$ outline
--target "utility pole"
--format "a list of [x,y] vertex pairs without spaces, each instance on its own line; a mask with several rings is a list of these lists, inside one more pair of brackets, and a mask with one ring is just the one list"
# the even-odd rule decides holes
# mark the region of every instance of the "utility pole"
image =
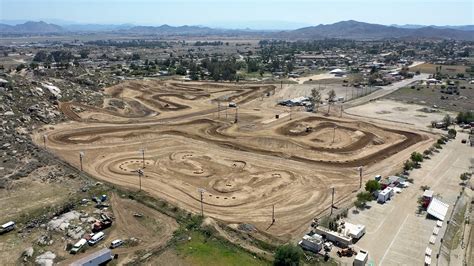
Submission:
[[225,110],[226,122],[228,117],[228,112],[229,104],[228,102],[225,108]]
[[234,123],[237,123],[238,121],[238,111],[239,107],[238,106],[234,109],[236,110],[235,114],[235,118]]
[[202,188],[199,188],[198,191],[200,194],[201,210],[201,214],[202,218],[204,216],[203,211],[203,195],[205,191],[206,193],[206,190]]
[[83,171],[83,162],[84,152],[82,151],[79,152],[80,166],[80,171]]
[[338,126],[334,126],[333,137],[332,144],[334,144],[335,139],[335,135],[337,127]]
[[340,110],[341,108],[340,113],[340,117],[342,117],[343,113],[343,105],[341,102],[341,106]]
[[272,226],[275,222],[275,207],[273,203],[272,208]]
[[44,147],[46,150],[46,143],[47,135],[45,134],[44,133],[43,138]]
[[220,119],[220,101],[218,101],[218,119]]
[[332,197],[331,204],[330,215],[331,217],[333,213],[334,203],[334,199],[335,189],[336,188],[332,187]]
[[142,169],[146,168],[145,167],[145,148],[142,148],[139,150],[142,155]]
[[142,182],[141,180],[143,175],[144,177],[144,170],[142,169],[138,169],[137,171],[139,179],[139,191],[141,191],[141,186]]
[[359,189],[363,188],[362,187],[362,179],[363,167],[361,166],[358,168],[359,172],[360,180],[360,184]]
[[289,119],[292,120],[292,106],[290,106],[289,109]]

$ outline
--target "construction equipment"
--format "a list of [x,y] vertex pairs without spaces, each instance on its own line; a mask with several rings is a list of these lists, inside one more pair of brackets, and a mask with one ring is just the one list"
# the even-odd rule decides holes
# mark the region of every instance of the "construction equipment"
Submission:
[[340,257],[352,257],[353,255],[357,255],[357,252],[351,248],[350,247],[348,248],[342,249],[337,251],[337,255]]

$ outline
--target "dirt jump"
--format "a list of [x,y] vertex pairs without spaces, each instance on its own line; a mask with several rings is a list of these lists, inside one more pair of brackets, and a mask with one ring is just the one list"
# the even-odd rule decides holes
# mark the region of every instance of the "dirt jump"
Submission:
[[[300,112],[292,118],[281,118],[269,123],[263,123],[280,111],[271,97],[277,89],[271,85],[238,85],[147,80],[128,82],[104,89],[108,97],[101,107],[69,102],[60,104],[60,110],[73,121],[38,130],[33,137],[37,145],[43,145],[43,136],[46,135],[46,148],[76,167],[80,167],[79,152],[83,152],[83,169],[96,178],[132,189],[142,189],[152,195],[166,200],[180,207],[200,214],[202,192],[204,214],[227,223],[250,223],[261,231],[282,239],[291,239],[305,231],[311,220],[327,211],[331,203],[331,187],[336,189],[336,203],[341,205],[354,198],[359,186],[358,166],[363,166],[364,180],[379,174],[393,174],[414,150],[421,150],[432,144],[433,137],[427,133],[378,126],[361,120],[335,118]],[[272,209],[275,205],[275,223],[272,224]],[[274,107],[260,108],[262,102]],[[144,175],[140,178],[137,169],[143,169]],[[144,148],[144,155],[139,151]]]

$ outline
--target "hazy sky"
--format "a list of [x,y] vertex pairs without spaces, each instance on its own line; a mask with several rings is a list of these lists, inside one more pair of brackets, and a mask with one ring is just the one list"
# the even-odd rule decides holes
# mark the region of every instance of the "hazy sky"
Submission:
[[86,23],[129,23],[147,25],[169,24],[174,25],[206,25],[228,27],[235,27],[240,25],[243,27],[259,25],[264,29],[273,23],[290,22],[295,26],[325,24],[350,19],[372,23],[389,24],[418,24],[451,25],[474,24],[474,0],[400,0],[396,1],[384,0],[275,0],[173,0],[52,0],[0,0],[0,20],[8,20],[25,19],[29,20],[48,19],[62,20]]

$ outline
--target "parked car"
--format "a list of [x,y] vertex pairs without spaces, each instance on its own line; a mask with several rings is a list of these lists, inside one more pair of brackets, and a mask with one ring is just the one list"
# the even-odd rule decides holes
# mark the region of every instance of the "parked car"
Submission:
[[110,247],[112,249],[116,248],[122,245],[123,245],[124,241],[119,239],[112,241]]

